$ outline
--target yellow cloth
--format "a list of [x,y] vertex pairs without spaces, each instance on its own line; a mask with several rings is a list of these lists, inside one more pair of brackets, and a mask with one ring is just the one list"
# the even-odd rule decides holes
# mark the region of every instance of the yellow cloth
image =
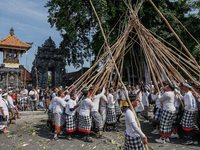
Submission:
[[127,100],[122,100],[122,106],[128,106]]

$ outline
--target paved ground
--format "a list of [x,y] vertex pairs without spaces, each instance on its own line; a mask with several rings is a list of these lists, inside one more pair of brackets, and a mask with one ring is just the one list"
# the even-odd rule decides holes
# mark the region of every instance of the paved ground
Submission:
[[[42,112],[33,113],[29,112],[21,115],[21,119],[15,120],[15,124],[11,124],[8,128],[11,132],[7,134],[0,133],[0,149],[5,150],[19,149],[36,150],[40,149],[55,150],[94,150],[92,149],[99,150],[115,150],[123,148],[124,138],[124,129],[125,131],[124,114],[122,117],[122,123],[118,126],[120,132],[116,133],[117,132],[105,132],[104,135],[107,138],[103,140],[98,140],[95,138],[96,134],[92,134],[92,139],[95,143],[86,143],[81,139],[75,139],[72,141],[68,141],[67,139],[63,138],[58,141],[53,141],[51,140],[53,136],[49,131],[49,130],[46,126],[47,115]],[[152,135],[150,132],[154,129],[151,123],[144,123],[143,118],[139,118],[144,133],[147,135],[149,144],[149,149],[161,150],[165,149],[166,150],[183,150],[181,149],[190,150],[200,150],[200,145],[185,146],[180,144],[184,141],[181,139],[175,139],[170,143],[163,145],[155,143],[155,139],[160,137],[157,135]],[[200,142],[200,135],[199,137],[199,144]]]

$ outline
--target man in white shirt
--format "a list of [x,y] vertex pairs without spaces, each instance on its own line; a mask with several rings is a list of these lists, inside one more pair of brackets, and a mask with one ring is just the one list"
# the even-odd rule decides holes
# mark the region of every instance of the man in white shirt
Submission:
[[155,134],[159,134],[159,125],[162,114],[162,110],[161,103],[159,99],[158,90],[156,87],[154,91],[155,92],[155,96],[153,93],[153,91],[151,95],[153,101],[155,101],[155,106],[156,104],[155,108],[156,106],[156,111],[155,111],[153,119],[153,123],[156,127],[156,129],[150,133]]
[[149,94],[149,90],[150,90],[148,86],[146,84],[144,92],[142,99],[142,101],[144,108],[144,112],[143,110],[142,115],[145,119],[144,123],[145,122],[149,122],[148,112],[149,110],[149,99],[148,99],[150,92]]
[[37,90],[36,92],[34,87],[32,87],[32,89],[29,93],[31,105],[31,110],[35,110],[36,112],[37,108],[36,110],[37,106],[36,104],[37,100],[37,96],[36,98],[37,94]]
[[7,96],[8,94],[6,93],[2,95],[2,99],[0,96],[0,120],[1,124],[0,126],[0,130],[3,130],[3,133],[11,132],[7,130],[6,130],[8,122],[9,113],[8,108],[8,104],[6,98],[7,100]]
[[185,108],[183,105],[184,112],[181,120],[181,122],[182,128],[184,132],[184,134],[186,138],[186,142],[184,143],[182,143],[188,145],[193,144],[193,140],[192,139],[194,136],[194,119],[193,121],[195,111],[196,103],[194,96],[193,97],[191,90],[190,92],[191,86],[186,83],[183,83],[183,89],[182,89],[185,94],[184,96],[180,95],[181,99],[185,100],[184,101]]
[[121,96],[122,102],[123,112],[125,112],[127,107],[128,107],[128,105],[125,91],[125,89],[128,95],[128,90],[123,88],[123,85],[121,88]]
[[72,140],[71,134],[76,131],[77,127],[76,122],[76,114],[75,116],[76,110],[79,105],[76,101],[76,96],[75,92],[71,92],[70,95],[70,99],[67,103],[65,108],[66,118],[66,126],[67,138],[68,140]]
[[53,112],[54,116],[55,130],[54,136],[54,140],[58,140],[57,134],[61,132],[62,127],[65,125],[66,121],[64,114],[65,110],[65,107],[67,103],[62,99],[65,96],[63,91],[58,91],[57,97],[54,98]]
[[94,105],[91,110],[91,115],[93,119],[93,120],[95,123],[95,127],[97,127],[99,133],[99,137],[97,138],[101,139],[103,138],[102,134],[103,128],[103,122],[102,117],[99,112],[99,106],[100,98],[103,97],[103,96],[105,92],[105,88],[104,87],[100,93],[99,89],[96,93],[96,94],[92,99],[92,100],[94,104]]
[[[147,138],[140,128],[139,128],[134,114],[130,108],[128,107],[126,111],[125,118],[125,123],[126,127],[125,134],[124,150],[145,150],[144,145],[148,145]],[[129,98],[133,107],[134,108],[138,106],[138,102],[139,100],[136,94],[132,95],[129,95]],[[142,137],[142,141],[141,139]]]
[[163,104],[163,109],[161,118],[160,123],[159,132],[161,136],[160,138],[155,140],[155,141],[159,143],[164,144],[167,142],[170,142],[169,137],[171,135],[172,131],[172,126],[174,114],[176,109],[175,110],[174,102],[175,96],[174,87],[171,85],[167,85],[165,88],[166,92],[161,96],[161,93],[158,93],[160,102]]
[[118,132],[118,128],[117,130],[116,125],[117,120],[115,110],[115,104],[116,100],[114,100],[114,96],[112,95],[114,91],[113,87],[110,87],[109,90],[109,94],[107,96],[108,101],[107,110],[106,122],[106,126],[111,125],[113,126],[113,131],[114,131]]
[[85,137],[85,142],[93,143],[91,142],[94,142],[90,139],[89,134],[91,130],[91,123],[90,112],[91,108],[95,105],[94,104],[89,97],[90,96],[88,91],[87,89],[83,89],[83,96],[84,96],[81,101],[81,105],[79,113],[79,125],[78,130],[84,133],[85,133],[86,139]]
[[104,127],[103,130],[104,132],[105,130],[105,124],[106,120],[107,110],[106,108],[108,103],[106,95],[108,89],[106,89],[104,95],[102,95],[102,97],[100,99],[100,113],[102,117],[102,121],[104,122],[102,122]]
[[11,113],[11,116],[10,114],[9,119],[10,123],[12,123],[12,120],[15,119],[14,107],[15,107],[13,103],[13,100],[11,96],[13,95],[13,91],[8,91],[7,101],[8,105],[8,108]]
[[117,122],[121,123],[120,122],[120,118],[122,114],[121,107],[120,108],[120,103],[118,102],[121,102],[121,98],[120,100],[119,95],[120,89],[117,89],[117,87],[114,87],[114,93],[113,91],[114,100],[116,101],[115,104],[115,110],[117,118]]
[[22,86],[21,89],[20,93],[21,97],[21,99],[20,103],[21,101],[20,106],[21,108],[19,109],[24,110],[24,108],[27,109],[25,108],[29,109],[28,101],[27,96],[28,98],[28,90],[23,87],[25,86]]

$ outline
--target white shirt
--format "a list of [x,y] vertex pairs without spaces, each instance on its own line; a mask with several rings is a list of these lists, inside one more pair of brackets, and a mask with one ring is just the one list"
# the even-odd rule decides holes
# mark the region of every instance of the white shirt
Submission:
[[135,119],[134,113],[128,108],[125,115],[126,132],[129,136],[133,137],[137,137],[141,136],[142,138],[145,137],[144,133],[142,132],[140,128],[139,128]]
[[105,91],[105,88],[103,88],[102,92],[99,94],[94,96],[93,104],[94,102],[94,104],[91,110],[92,111],[98,111],[99,109],[99,104],[100,98],[104,95]]
[[147,91],[145,92],[144,92],[142,100],[143,105],[145,106],[149,106],[149,102],[148,97],[150,93]]
[[[32,101],[36,101],[37,99],[36,94],[37,96],[37,92],[34,90],[33,92],[32,90],[29,92],[30,100]],[[33,100],[32,97],[30,95],[34,95],[35,97]]]
[[186,92],[184,96],[180,95],[181,99],[185,100],[184,101],[185,106],[185,110],[190,111],[195,111],[196,103],[194,96],[193,96],[191,91],[188,91],[187,94]]
[[119,98],[119,94],[117,93],[121,90],[118,89],[117,91],[113,92],[114,100],[116,100],[115,106],[119,106],[118,100]]
[[51,102],[49,106],[49,110],[53,111],[53,107],[55,104],[54,100],[56,96],[55,92],[54,94],[53,92]]
[[163,106],[163,110],[173,111],[177,110],[176,109],[174,105],[175,94],[174,91],[168,91],[164,93],[163,96],[160,96],[159,94],[159,99],[161,103],[162,101]]
[[66,102],[64,101],[65,100],[60,97],[55,97],[54,100],[53,113],[63,113],[63,111],[66,105]]
[[13,103],[12,97],[9,95],[7,96],[7,100],[8,102],[7,103],[9,108],[14,108],[15,107]]
[[108,101],[108,103],[107,107],[110,108],[115,108],[115,105],[113,104],[115,104],[113,95],[110,93],[109,93],[107,97]]
[[134,108],[135,112],[142,112],[144,110],[144,106],[143,106],[142,102],[138,102],[138,106]]
[[65,113],[69,115],[75,115],[76,109],[72,111],[69,110],[72,108],[73,108],[77,105],[76,100],[70,99],[67,103],[65,109]]
[[159,99],[158,93],[156,93],[156,95],[151,94],[152,100],[155,101],[156,107],[157,108],[161,108],[161,103]]
[[[121,91],[121,98],[122,100],[126,100],[126,94],[123,88]],[[126,91],[128,95],[128,91],[126,89]]]
[[25,89],[22,91],[21,89],[20,93],[22,93],[21,96],[22,97],[27,97],[28,95],[28,91],[29,90]]
[[69,101],[70,99],[70,95],[66,95],[63,99],[66,101]]
[[79,115],[86,116],[90,116],[90,111],[94,104],[91,100],[90,98],[83,97],[83,99],[81,101],[81,105],[79,113]]
[[106,105],[107,97],[105,95],[102,95],[101,99],[100,97],[100,107],[106,107],[107,103]]
[[[6,100],[4,99],[0,99],[0,107],[2,107],[5,115],[8,116],[9,114],[8,108],[7,105],[8,105]],[[0,110],[0,115],[3,116],[2,112]]]
[[[180,107],[181,103],[178,97],[178,96],[177,94],[175,98],[174,105],[177,109],[178,108]],[[176,89],[174,90],[180,94],[180,91]]]
[[133,92],[133,94],[137,94],[140,90],[141,89],[137,89],[136,91],[136,88]]

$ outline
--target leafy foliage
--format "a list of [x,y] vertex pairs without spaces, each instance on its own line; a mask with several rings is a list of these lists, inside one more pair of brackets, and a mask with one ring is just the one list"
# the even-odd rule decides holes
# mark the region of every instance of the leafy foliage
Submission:
[[[80,66],[83,62],[83,58],[88,59],[92,55],[98,56],[97,55],[100,49],[104,42],[104,40],[101,32],[96,18],[90,4],[89,0],[78,0],[74,1],[70,0],[49,0],[44,7],[48,7],[49,18],[48,21],[53,28],[54,25],[59,32],[63,38],[63,40],[60,44],[63,54],[67,57],[67,61],[68,65],[73,64],[76,68]],[[195,1],[189,0],[154,0],[155,4],[161,12],[166,18],[189,50],[193,52],[194,48],[197,44],[187,33],[183,28],[173,17],[174,16],[179,19],[194,37],[199,41],[200,25],[200,17],[195,14],[188,14],[200,7],[200,2],[196,0]],[[119,26],[123,30],[125,21],[127,8],[122,0],[92,0],[93,3],[101,22],[106,35],[107,36],[121,16],[124,15],[113,31],[110,35],[108,40],[110,44],[118,37],[119,32]],[[145,0],[139,13],[139,16],[143,25],[148,29],[152,31],[179,49],[181,49],[181,46],[177,40],[171,32],[168,27],[156,11],[152,6],[148,0]],[[134,46],[134,50],[137,58],[141,58],[143,57],[140,52],[140,47],[136,43]],[[126,55],[124,65],[129,66],[131,58],[132,53],[128,53],[131,55]],[[134,5],[137,1],[131,0],[131,3]],[[91,51],[89,54],[89,49]],[[100,54],[104,53],[102,51]],[[200,58],[196,57],[198,60]]]

